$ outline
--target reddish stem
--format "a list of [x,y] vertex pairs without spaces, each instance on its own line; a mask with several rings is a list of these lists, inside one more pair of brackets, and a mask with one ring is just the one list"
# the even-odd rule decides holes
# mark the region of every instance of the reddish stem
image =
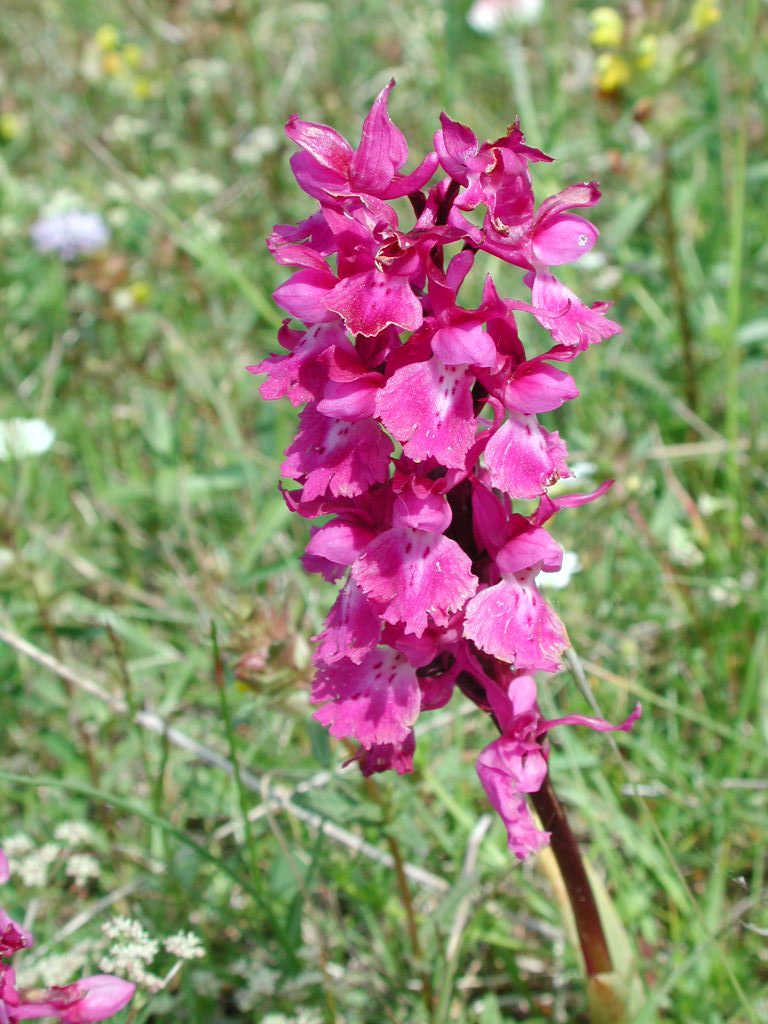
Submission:
[[551,847],[561,873],[572,910],[588,977],[613,971],[613,966],[595,898],[577,842],[571,830],[564,810],[547,776],[538,793],[531,794],[531,799],[545,829],[551,833]]

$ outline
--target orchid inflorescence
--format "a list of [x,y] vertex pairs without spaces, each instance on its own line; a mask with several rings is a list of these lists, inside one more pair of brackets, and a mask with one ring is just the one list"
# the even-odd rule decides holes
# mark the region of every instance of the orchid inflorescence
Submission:
[[[11,918],[0,905],[0,1024],[15,1024],[20,1021],[42,1018],[53,1019],[70,1024],[95,1024],[113,1017],[129,1003],[135,993],[135,984],[112,975],[101,974],[85,977],[71,984],[43,989],[25,990],[17,986],[15,973],[10,961],[16,953],[31,946],[33,942],[30,932]],[[0,884],[5,883],[10,875],[8,859],[0,848]]]
[[[300,224],[276,226],[267,243],[277,263],[298,269],[275,291],[275,300],[301,327],[285,319],[277,337],[287,354],[271,356],[249,370],[268,374],[260,389],[266,400],[284,397],[301,410],[299,433],[286,451],[281,473],[300,486],[283,492],[290,509],[309,519],[332,517],[314,529],[302,562],[330,582],[344,581],[317,641],[312,699],[319,706],[314,715],[334,736],[355,741],[362,773],[412,771],[417,717],[446,705],[456,687],[493,718],[502,735],[481,752],[477,770],[491,802],[506,824],[510,849],[522,859],[548,841],[529,813],[524,796],[540,789],[547,773],[546,732],[557,723],[585,724],[598,729],[615,728],[599,719],[574,716],[547,722],[538,712],[534,671],[557,672],[569,642],[565,628],[536,587],[537,574],[559,570],[564,552],[544,526],[559,510],[592,501],[607,489],[609,481],[592,494],[548,495],[548,488],[569,473],[565,443],[537,419],[579,395],[573,377],[559,366],[620,330],[600,302],[588,307],[553,275],[551,267],[576,261],[591,250],[599,235],[592,223],[570,211],[595,205],[601,196],[596,183],[573,184],[535,207],[529,165],[552,159],[526,142],[517,122],[497,141],[480,144],[470,129],[442,114],[432,152],[409,174],[400,173],[409,155],[405,138],[387,115],[391,81],[373,103],[356,150],[332,128],[290,117],[285,132],[300,149],[290,161],[300,188],[319,202],[319,209]],[[478,308],[459,306],[458,295],[480,251],[523,269],[531,303],[500,297],[491,275],[486,275]],[[517,332],[517,313],[533,317],[553,339],[548,351],[529,357]],[[404,231],[393,203],[408,197],[415,223]],[[538,500],[534,512],[515,511],[514,502]],[[638,709],[619,728],[629,728]]]

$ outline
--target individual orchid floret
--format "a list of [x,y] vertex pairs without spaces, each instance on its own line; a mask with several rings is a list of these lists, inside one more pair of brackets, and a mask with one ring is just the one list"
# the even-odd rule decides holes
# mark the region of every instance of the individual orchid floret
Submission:
[[384,199],[393,199],[421,189],[432,176],[437,165],[437,156],[433,153],[427,155],[418,168],[408,175],[399,174],[408,157],[408,148],[404,135],[390,120],[387,109],[388,96],[395,84],[393,79],[379,93],[364,123],[360,142],[356,150],[335,130],[325,125],[302,121],[294,114],[286,125],[286,135],[303,149],[291,159],[292,168],[301,189],[322,202],[349,195],[369,195]]
[[500,582],[481,590],[468,602],[465,613],[464,635],[475,643],[479,649],[505,663],[525,667],[530,671],[557,671],[561,666],[560,657],[568,645],[568,637],[564,626],[537,589],[534,578],[539,571],[558,571],[562,564],[562,549],[543,528],[528,527],[503,546],[494,560],[501,578]]
[[113,976],[101,974],[87,977],[68,986],[56,986],[37,994],[35,1001],[23,1001],[16,1011],[16,1020],[36,1019],[42,1017],[54,1017],[65,1024],[93,1024],[110,1019],[122,1010],[132,999],[136,988],[134,984]]

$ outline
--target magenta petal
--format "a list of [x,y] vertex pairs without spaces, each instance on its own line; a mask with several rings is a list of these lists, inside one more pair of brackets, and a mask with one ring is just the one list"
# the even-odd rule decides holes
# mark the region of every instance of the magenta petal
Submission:
[[415,736],[412,729],[401,743],[373,744],[369,750],[361,748],[353,759],[357,761],[364,777],[390,770],[394,770],[400,775],[413,772],[413,760],[415,749]]
[[534,229],[532,243],[534,255],[544,266],[551,266],[574,262],[590,251],[599,237],[599,232],[591,222],[572,214],[561,214],[547,220],[542,224]]
[[325,622],[325,627],[321,634],[315,638],[318,642],[315,659],[326,664],[332,664],[346,657],[355,664],[360,664],[378,643],[381,630],[381,621],[377,610],[365,597],[353,581],[349,580],[341,590]]
[[385,482],[389,471],[389,457],[393,445],[374,420],[365,420],[354,423],[327,418],[310,408],[301,413],[301,428],[296,438],[286,451],[281,470],[282,475],[304,482],[303,501],[309,501],[328,492],[337,497],[353,497],[366,491],[372,484]]
[[630,731],[642,713],[642,705],[638,702],[629,716],[622,723],[614,724],[604,719],[591,716],[579,715],[571,715],[556,719],[542,721],[539,726],[537,734],[539,735],[559,725],[577,725],[587,727],[599,732],[616,731]]
[[339,321],[335,324],[317,325],[306,331],[290,353],[286,355],[272,355],[257,365],[247,369],[254,374],[265,373],[269,376],[260,386],[260,392],[263,398],[271,401],[285,396],[296,407],[314,399],[322,393],[328,378],[328,369],[319,357],[329,348],[340,344],[346,346],[350,344]]
[[325,125],[301,120],[293,114],[285,125],[285,132],[288,137],[313,157],[321,165],[334,171],[340,175],[346,175],[353,152],[348,142],[334,129]]
[[407,195],[423,188],[433,176],[439,163],[437,154],[429,153],[417,168],[405,176],[396,174],[391,184],[387,189],[383,197],[389,200]]
[[[28,948],[33,945],[33,938],[31,933],[12,919],[0,905],[0,959],[12,956],[21,949]],[[0,973],[0,982],[2,980],[2,973]],[[3,970],[0,963],[0,972]]]
[[456,542],[444,536],[407,528],[388,530],[378,537],[352,567],[352,576],[364,593],[383,606],[382,616],[388,623],[404,623],[406,630],[421,636],[431,620],[438,626],[446,625],[452,613],[460,609],[477,588],[477,581],[471,572],[471,561]]
[[408,278],[375,270],[342,279],[336,284],[328,298],[328,307],[343,318],[349,330],[354,334],[360,334],[370,337],[378,334],[391,325],[401,330],[416,331],[423,321],[423,312],[421,304],[411,287]]
[[9,879],[10,875],[10,871],[7,857],[1,847],[0,849],[0,884],[5,884]]
[[563,508],[576,507],[589,503],[603,496],[612,486],[615,481],[608,479],[594,491],[588,494],[574,494],[566,495],[556,498],[552,498],[547,495],[542,496],[540,503],[530,520],[533,525],[539,526],[546,522]]
[[503,820],[507,831],[509,847],[518,859],[523,860],[546,845],[550,834],[541,831],[535,826],[523,794],[539,791],[548,771],[545,754],[537,743],[502,737],[491,744],[482,751],[477,761],[477,772],[491,804]]
[[404,454],[418,462],[434,456],[448,468],[463,468],[466,456],[474,440],[476,427],[471,394],[473,379],[463,367],[448,367],[435,357],[428,361],[408,364],[395,371],[379,394],[377,400],[377,413],[386,427],[404,446]]
[[[558,344],[577,353],[596,343],[621,331],[621,326],[602,315],[606,307],[599,304],[593,308],[586,307],[576,295],[553,276],[543,272],[536,272],[532,286],[532,302],[537,320],[551,335]],[[557,358],[568,358],[568,354],[562,355],[558,353]]]
[[397,492],[394,502],[392,514],[392,525],[396,527],[410,527],[430,533],[444,533],[452,520],[452,513],[448,502],[444,495],[435,490],[434,483],[432,487],[418,486],[411,480],[410,485]]
[[518,367],[504,389],[504,403],[507,407],[523,413],[542,413],[558,409],[564,402],[578,397],[579,391],[572,377],[564,371],[537,360],[531,360]]
[[331,735],[340,738],[353,738],[369,749],[375,744],[402,743],[407,737],[420,711],[420,694],[417,676],[413,667],[403,655],[385,648],[378,648],[366,656],[359,666],[346,660],[319,669],[312,686],[312,703],[327,702],[312,716],[328,727]]
[[357,380],[340,382],[330,381],[325,387],[322,398],[317,404],[317,410],[323,415],[351,421],[373,418],[376,410],[376,402],[381,378],[379,374],[360,375]]
[[536,566],[540,563],[544,571],[555,572],[562,567],[563,549],[547,531],[540,527],[531,527],[510,540],[499,552],[495,560],[503,576],[510,576]]
[[56,1007],[55,1012],[65,1024],[95,1024],[113,1017],[129,1003],[135,992],[136,985],[111,975],[100,974],[83,978],[72,985],[52,988],[48,994],[50,1001]]
[[503,544],[507,529],[507,511],[499,498],[488,488],[476,482],[472,492],[473,531],[480,550],[486,550],[493,558]]
[[353,523],[348,523],[338,520],[333,520],[314,530],[306,549],[308,555],[323,558],[333,563],[346,567],[352,564],[376,536],[375,531]]
[[526,671],[558,671],[561,667],[560,656],[569,644],[565,627],[541,595],[533,582],[533,574],[527,573],[507,579],[476,594],[467,604],[465,611],[464,636],[473,641],[484,652]]
[[324,166],[306,152],[294,153],[290,160],[291,168],[298,184],[301,189],[320,203],[328,203],[329,197],[344,193],[348,189],[348,184],[346,176]]
[[432,352],[446,365],[453,366],[461,364],[485,367],[493,367],[497,358],[497,350],[493,340],[480,324],[469,324],[465,326],[459,325],[439,328],[432,337]]
[[567,450],[557,432],[550,432],[541,427],[535,417],[511,411],[508,420],[494,433],[485,450],[485,460],[490,473],[491,484],[515,498],[533,498],[544,493],[545,489],[560,478],[570,476],[566,463]]
[[596,182],[588,182],[575,184],[564,189],[543,201],[539,207],[536,216],[536,223],[540,224],[563,213],[567,210],[579,207],[583,208],[594,206],[599,202],[601,194]]
[[435,148],[441,165],[448,175],[461,185],[468,186],[467,166],[470,160],[478,154],[478,141],[472,130],[443,113],[439,116],[443,128],[436,132],[434,138]]
[[307,324],[311,324],[336,320],[335,314],[329,311],[328,301],[337,280],[330,271],[305,269],[299,271],[277,288],[273,294],[274,301],[293,316]]
[[350,163],[350,179],[354,189],[376,195],[386,191],[396,172],[407,161],[408,149],[404,135],[390,120],[387,109],[388,96],[395,84],[393,79],[381,90],[364,122],[360,143]]

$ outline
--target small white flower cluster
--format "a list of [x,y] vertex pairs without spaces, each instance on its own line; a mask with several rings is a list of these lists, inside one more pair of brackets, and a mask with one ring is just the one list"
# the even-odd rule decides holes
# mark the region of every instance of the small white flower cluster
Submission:
[[259,125],[240,138],[233,148],[232,155],[235,161],[240,164],[254,166],[260,164],[264,157],[275,151],[281,142],[277,133],[272,127],[265,125]]
[[280,976],[278,972],[268,967],[260,965],[255,965],[250,974],[246,977],[244,987],[235,993],[235,1003],[241,1012],[246,1013],[254,1010],[262,1000],[263,996],[271,996],[275,993]]
[[84,948],[76,949],[67,952],[58,954],[51,954],[43,958],[35,965],[35,969],[44,987],[63,986],[67,984],[81,973],[87,962],[87,952]]
[[165,951],[177,958],[185,961],[202,958],[205,954],[204,948],[200,939],[194,932],[180,932],[165,939],[163,945]]
[[1,844],[0,843],[13,867],[13,862],[24,856],[32,851],[34,847],[34,841],[26,833],[16,833],[4,839]]
[[57,826],[54,832],[54,838],[61,843],[70,847],[75,847],[91,843],[93,840],[93,829],[88,823],[80,821],[69,821],[61,823]]
[[151,992],[159,991],[162,986],[162,980],[147,969],[159,951],[159,943],[148,934],[139,921],[121,916],[113,919],[102,926],[102,932],[111,942],[108,951],[99,961],[99,968],[108,973],[114,973],[129,980]]
[[93,855],[86,853],[74,853],[67,859],[66,870],[66,875],[74,880],[75,884],[81,888],[86,886],[89,880],[100,878],[101,869],[98,861]]
[[173,190],[180,193],[213,197],[222,191],[223,186],[220,180],[214,176],[194,168],[187,168],[170,175],[169,184]]
[[[108,950],[100,959],[99,966],[105,972],[117,974],[128,979],[151,993],[159,992],[167,982],[171,974],[164,979],[148,969],[160,950],[160,942],[150,936],[139,921],[121,915],[102,925],[102,932],[110,943]],[[205,954],[201,940],[195,933],[187,931],[175,934],[163,940],[162,945],[165,951],[176,958],[177,962],[171,973],[178,971],[181,962],[202,958]]]
[[58,844],[50,842],[36,849],[31,850],[21,857],[11,856],[9,860],[12,870],[18,874],[23,885],[29,888],[41,888],[47,885],[51,867],[58,858],[61,852],[61,848]]

